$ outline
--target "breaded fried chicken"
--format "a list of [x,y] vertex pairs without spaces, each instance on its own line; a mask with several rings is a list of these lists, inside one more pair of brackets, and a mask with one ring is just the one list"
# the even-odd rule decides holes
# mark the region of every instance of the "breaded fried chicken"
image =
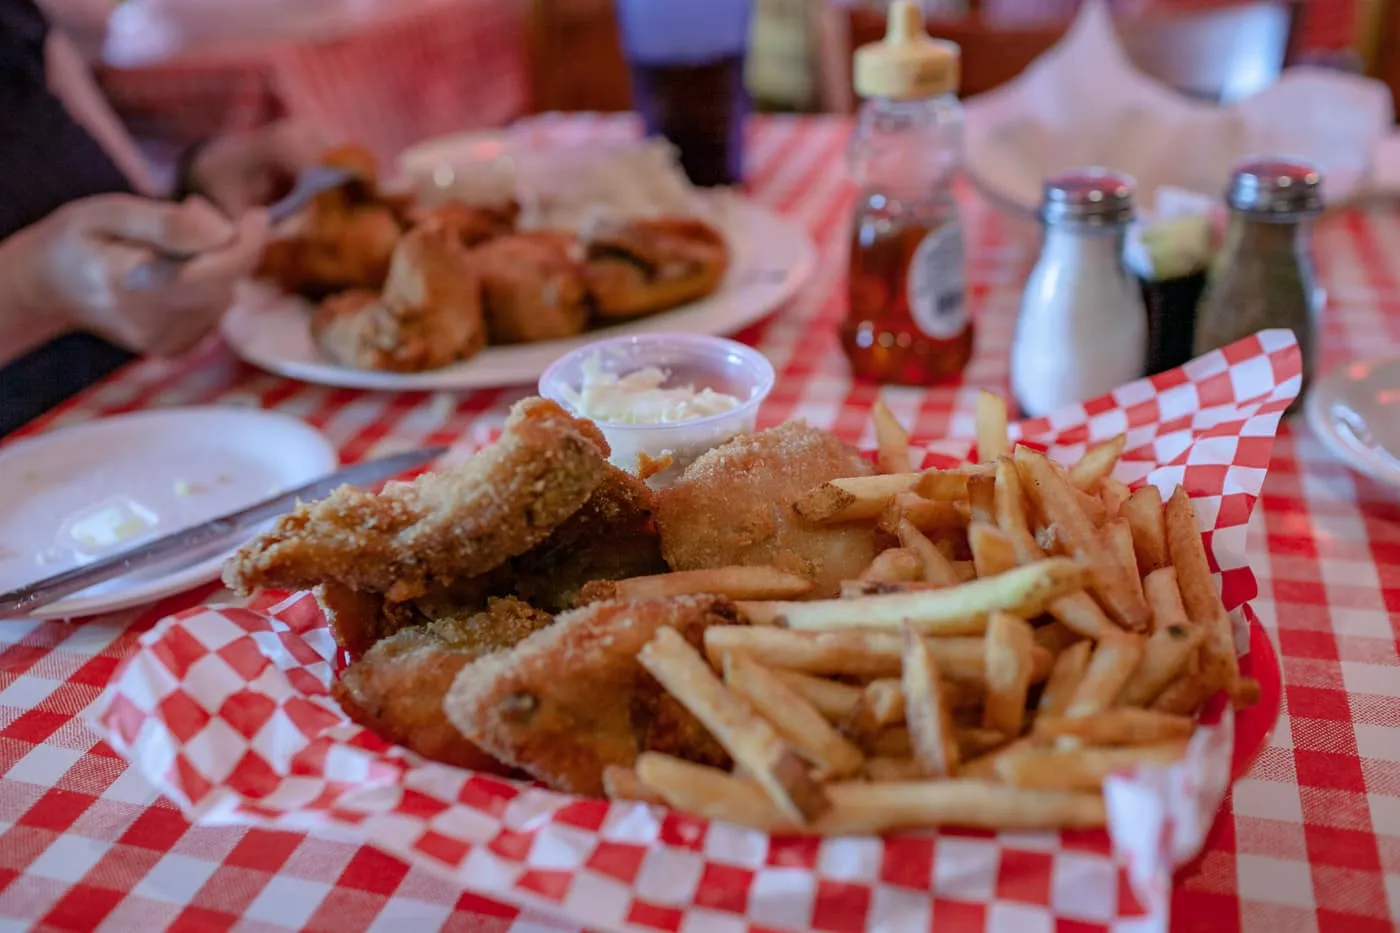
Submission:
[[652,749],[703,763],[725,765],[728,757],[707,731],[636,662],[636,654],[663,625],[673,627],[698,648],[708,626],[735,624],[738,618],[734,605],[719,597],[695,596],[653,601],[597,603],[556,617],[555,624],[530,636],[510,650],[485,656],[460,669],[444,703],[447,717],[467,739],[503,763],[516,767],[564,792],[602,795],[602,771],[608,765],[631,766],[639,752]]
[[398,240],[382,295],[362,290],[335,294],[321,303],[312,317],[311,334],[321,352],[331,360],[344,366],[406,372],[431,370],[472,357],[486,345],[486,332],[480,279],[455,235],[443,227],[423,224]]
[[815,596],[836,596],[842,580],[854,579],[878,553],[875,533],[867,526],[816,526],[807,523],[794,512],[793,503],[809,489],[835,478],[871,475],[872,467],[856,450],[830,433],[795,421],[752,435],[738,437],[704,454],[687,468],[681,478],[659,494],[657,518],[664,555],[672,570],[696,570],[738,565],[770,565],[811,578],[816,584]]
[[535,605],[557,612],[572,607],[583,585],[596,580],[614,580],[662,572],[667,569],[660,550],[660,539],[654,522],[655,494],[642,480],[609,465],[605,477],[586,504],[538,546],[512,560],[499,574],[493,592],[513,592]]
[[224,580],[231,589],[244,593],[258,587],[305,588],[332,581],[353,590],[382,593],[393,602],[424,595],[432,585],[449,586],[486,574],[540,543],[582,507],[607,475],[608,445],[593,423],[575,419],[553,402],[533,397],[516,404],[498,441],[458,466],[425,474],[407,483],[389,483],[379,494],[343,486],[319,502],[300,505],[273,528],[241,549],[225,567]]
[[467,740],[445,717],[442,700],[460,669],[473,660],[509,648],[553,622],[552,616],[513,598],[491,599],[485,612],[441,619],[408,628],[380,641],[346,669],[332,689],[337,700],[350,718],[386,739],[405,746],[429,759],[474,770],[501,772],[508,770]]

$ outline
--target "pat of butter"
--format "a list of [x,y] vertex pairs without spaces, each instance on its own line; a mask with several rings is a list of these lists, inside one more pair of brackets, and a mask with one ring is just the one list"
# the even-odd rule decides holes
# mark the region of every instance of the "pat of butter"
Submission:
[[103,503],[90,511],[79,515],[72,519],[68,526],[68,536],[79,549],[89,553],[103,551],[143,535],[157,525],[157,517],[152,513],[131,500],[116,500]]
[[174,495],[178,498],[182,498],[204,492],[206,489],[203,485],[182,479],[175,481],[173,489]]

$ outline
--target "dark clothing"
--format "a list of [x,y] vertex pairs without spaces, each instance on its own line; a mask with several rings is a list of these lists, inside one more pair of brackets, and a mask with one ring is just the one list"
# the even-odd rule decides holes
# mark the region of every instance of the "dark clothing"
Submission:
[[[0,167],[0,240],[39,220],[67,202],[96,194],[131,191],[129,183],[117,166],[46,85],[44,49],[49,25],[33,0],[0,0]],[[71,335],[52,342],[8,365],[0,366],[0,436],[9,433],[131,359],[132,355],[88,335]]]

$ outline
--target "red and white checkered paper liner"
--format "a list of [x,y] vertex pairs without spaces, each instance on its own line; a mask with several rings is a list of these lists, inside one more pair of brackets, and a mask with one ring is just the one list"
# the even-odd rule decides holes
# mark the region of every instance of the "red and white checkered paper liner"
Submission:
[[[164,620],[147,633],[94,708],[95,728],[192,818],[203,823],[242,823],[351,836],[448,875],[470,891],[521,905],[539,907],[588,928],[685,931],[974,929],[1024,931],[1069,922],[1079,929],[1138,931],[1165,930],[1171,869],[1197,853],[1229,784],[1233,716],[1217,698],[1184,763],[1109,781],[1110,832],[1000,834],[948,831],[828,839],[764,834],[640,804],[581,798],[429,762],[347,721],[328,693],[338,652],[314,599],[302,592],[271,605],[196,608]],[[1254,580],[1240,553],[1250,509],[1262,485],[1279,417],[1300,388],[1300,355],[1291,332],[1269,330],[1172,372],[1122,387],[1108,397],[1020,426],[1017,437],[1046,445],[1055,457],[1077,456],[1085,445],[1127,430],[1131,445],[1121,475],[1171,489],[1180,482],[1192,495],[1231,610],[1254,595]],[[938,443],[932,461],[955,450]]]

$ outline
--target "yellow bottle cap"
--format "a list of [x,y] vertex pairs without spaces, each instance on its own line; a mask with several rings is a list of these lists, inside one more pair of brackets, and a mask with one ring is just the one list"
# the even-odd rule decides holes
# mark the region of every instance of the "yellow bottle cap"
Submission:
[[927,34],[920,7],[912,0],[895,0],[888,8],[886,35],[883,40],[862,46],[855,52],[853,70],[854,87],[859,96],[907,100],[932,97],[957,91],[960,75],[960,49],[956,43],[932,38]]

